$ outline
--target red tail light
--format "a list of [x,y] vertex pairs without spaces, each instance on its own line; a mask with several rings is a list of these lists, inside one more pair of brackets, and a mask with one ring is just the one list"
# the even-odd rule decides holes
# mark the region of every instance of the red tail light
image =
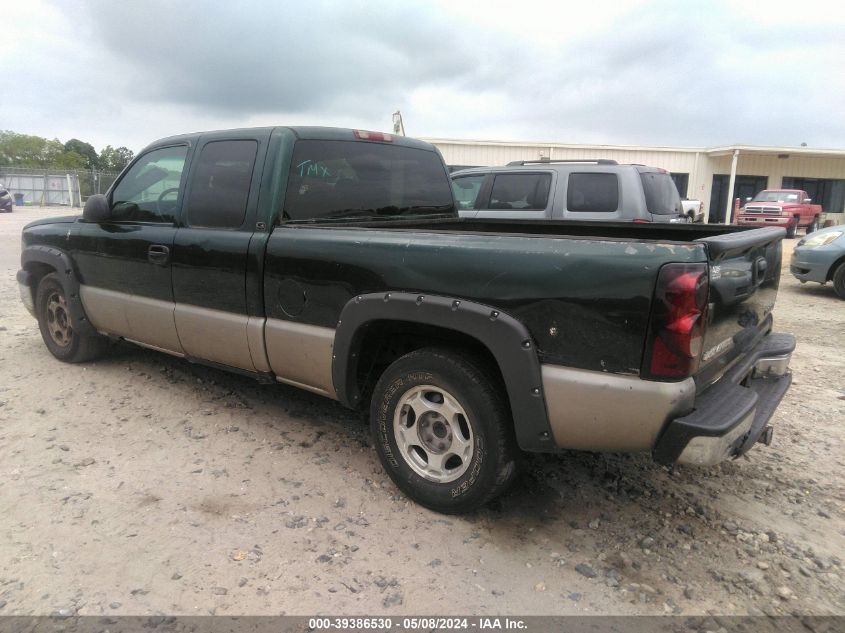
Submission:
[[636,223],[648,223],[652,222],[650,220],[642,219],[634,219],[633,222]]
[[643,373],[647,377],[661,379],[682,379],[694,374],[699,364],[705,326],[709,284],[707,267],[705,263],[686,264],[675,263],[664,265],[659,272],[652,309]]

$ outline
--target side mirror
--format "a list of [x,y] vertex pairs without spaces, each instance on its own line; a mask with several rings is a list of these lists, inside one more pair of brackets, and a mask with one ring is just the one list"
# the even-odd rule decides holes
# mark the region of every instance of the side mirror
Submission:
[[111,214],[111,210],[108,203],[106,196],[102,194],[96,194],[88,197],[83,209],[83,219],[88,222],[97,223],[103,222],[109,218]]
[[812,199],[810,198],[805,198],[803,202],[806,204],[809,203],[811,203]]
[[745,200],[746,202],[750,202],[752,199],[752,197],[748,196],[750,197],[746,197]]

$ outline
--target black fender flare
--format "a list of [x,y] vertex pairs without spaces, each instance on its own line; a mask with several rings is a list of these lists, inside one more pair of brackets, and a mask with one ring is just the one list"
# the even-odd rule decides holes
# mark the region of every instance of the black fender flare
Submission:
[[533,339],[524,324],[499,309],[468,300],[416,293],[389,292],[359,295],[347,303],[342,310],[335,334],[332,367],[332,378],[338,400],[346,406],[354,407],[359,403],[361,396],[357,384],[357,359],[362,338],[370,324],[377,321],[398,321],[431,325],[464,334],[483,344],[495,359],[503,377],[511,407],[515,432],[519,446],[524,450],[537,451],[555,451],[544,398],[540,364]]
[[[25,271],[28,264],[33,263],[45,264],[56,270],[64,290],[73,327],[79,334],[88,335],[96,334],[96,330],[87,318],[80,296],[80,284],[71,258],[66,252],[53,247],[41,245],[32,245],[24,248],[21,255],[21,264]],[[31,284],[33,279],[29,275],[26,283]],[[37,288],[30,286],[33,297]]]

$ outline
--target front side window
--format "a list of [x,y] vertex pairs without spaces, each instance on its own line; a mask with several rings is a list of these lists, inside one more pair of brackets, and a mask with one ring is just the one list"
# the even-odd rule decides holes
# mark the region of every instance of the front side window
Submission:
[[311,140],[299,140],[294,148],[282,217],[293,221],[338,218],[376,218],[436,215],[454,212],[450,182],[440,157],[435,152],[404,146],[370,142]]
[[551,179],[550,174],[521,174],[500,174],[496,176],[493,184],[488,209],[545,210],[548,201]]
[[202,148],[193,177],[186,207],[187,223],[193,227],[220,228],[238,228],[243,224],[258,144],[255,140],[210,141]]
[[112,194],[112,219],[116,221],[169,223],[173,223],[181,189],[181,179],[187,154],[187,146],[176,146],[153,150],[145,154],[136,161],[115,188]]
[[573,173],[569,175],[567,195],[567,210],[574,212],[614,212],[618,210],[619,200],[619,188],[617,175],[613,173]]
[[479,175],[466,176],[455,178],[452,182],[452,187],[459,210],[475,209],[479,192],[485,179],[484,173]]

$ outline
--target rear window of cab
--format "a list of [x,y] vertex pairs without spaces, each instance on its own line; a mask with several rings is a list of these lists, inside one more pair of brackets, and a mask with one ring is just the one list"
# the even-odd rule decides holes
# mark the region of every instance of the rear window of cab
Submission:
[[379,218],[454,213],[453,195],[449,177],[439,155],[432,151],[404,146],[372,142],[321,140],[298,140],[294,147],[282,217],[294,221],[301,220],[359,218]]

